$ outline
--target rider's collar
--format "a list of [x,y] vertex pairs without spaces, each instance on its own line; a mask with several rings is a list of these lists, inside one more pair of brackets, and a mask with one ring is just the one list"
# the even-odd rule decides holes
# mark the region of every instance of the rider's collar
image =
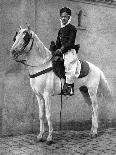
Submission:
[[63,24],[61,18],[60,20],[61,28],[65,27],[67,25],[71,22],[71,15],[70,18],[66,24],[65,25]]

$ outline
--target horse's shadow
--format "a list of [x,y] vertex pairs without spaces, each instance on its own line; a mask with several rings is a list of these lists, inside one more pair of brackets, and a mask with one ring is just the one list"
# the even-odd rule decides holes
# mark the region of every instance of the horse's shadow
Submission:
[[101,121],[100,124],[102,124],[98,131],[98,135],[96,137],[92,137],[89,135],[91,127],[91,121],[86,121],[82,123],[76,122],[78,123],[72,122],[68,123],[68,127],[67,128],[67,124],[63,124],[62,130],[61,130],[54,132],[54,137],[53,135],[54,139],[53,138],[54,142],[55,143],[59,143],[63,141],[70,142],[70,141],[77,142],[82,142],[87,140],[88,141],[93,141],[91,140],[99,138],[101,137],[108,133],[110,134],[111,133],[115,131],[116,129],[116,122],[110,123],[106,121],[105,122]]
[[[105,134],[110,128],[116,128],[116,124],[112,124],[114,125],[108,123],[108,122],[105,123],[101,122],[102,125],[100,125],[101,127],[99,128],[97,137],[92,137],[89,135],[91,127],[91,121],[89,120],[90,121],[86,121],[82,123],[83,122],[74,122],[72,121],[67,123],[63,123],[62,125],[62,129],[60,129],[59,124],[55,125],[56,130],[54,130],[53,135],[53,143],[51,144],[56,144],[64,142],[62,141],[69,142],[82,142],[88,140],[86,141],[91,141],[96,138],[98,138]],[[46,142],[47,134],[48,136],[48,131],[46,131],[42,141],[40,142],[42,143]],[[38,143],[37,139],[36,141],[35,139],[35,143]]]

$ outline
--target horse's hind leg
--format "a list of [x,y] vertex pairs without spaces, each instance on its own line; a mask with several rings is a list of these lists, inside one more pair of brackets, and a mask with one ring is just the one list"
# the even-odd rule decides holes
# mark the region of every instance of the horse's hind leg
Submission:
[[88,90],[90,98],[91,98],[92,106],[92,127],[90,132],[90,136],[95,137],[97,136],[98,122],[98,109],[97,94],[97,89],[95,88],[89,88]]
[[36,95],[38,101],[39,107],[39,112],[40,126],[40,132],[38,136],[37,137],[38,142],[39,141],[43,141],[44,127],[45,111],[45,105],[43,97],[40,95]]
[[90,109],[92,104],[91,99],[88,92],[88,88],[85,86],[81,86],[79,89],[84,98],[85,101],[88,105]]
[[89,90],[86,86],[82,86],[81,88],[80,86],[80,91],[84,98],[86,103],[87,103],[89,107],[92,112],[92,127],[90,133],[91,136],[93,137],[97,135],[98,121],[98,106],[97,102],[96,93],[97,92],[96,89],[90,89],[89,87]]

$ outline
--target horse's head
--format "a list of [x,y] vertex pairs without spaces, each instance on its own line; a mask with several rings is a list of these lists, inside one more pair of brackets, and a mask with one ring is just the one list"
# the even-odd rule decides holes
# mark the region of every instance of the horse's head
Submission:
[[27,54],[30,49],[31,47],[31,44],[30,47],[27,47],[30,42],[31,39],[33,39],[32,30],[31,32],[29,25],[26,29],[22,29],[20,26],[18,33],[17,31],[13,39],[14,43],[13,44],[10,53],[11,51],[11,55],[14,59],[18,59],[19,56],[25,54],[26,52]]

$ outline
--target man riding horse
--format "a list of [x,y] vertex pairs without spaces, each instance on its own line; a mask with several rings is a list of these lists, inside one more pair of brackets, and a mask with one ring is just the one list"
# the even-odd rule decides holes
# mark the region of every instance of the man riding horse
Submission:
[[[15,34],[14,42],[10,51],[11,56],[16,62],[20,62],[27,66],[29,72],[30,78],[30,85],[37,99],[39,107],[40,129],[40,131],[37,137],[37,141],[43,141],[43,136],[45,132],[45,127],[44,125],[45,121],[45,117],[46,117],[48,124],[49,129],[49,133],[47,139],[47,144],[51,144],[52,140],[53,130],[51,115],[52,110],[51,105],[52,96],[61,94],[61,81],[59,77],[54,73],[53,68],[53,61],[51,52],[45,46],[36,34],[31,30],[29,26],[24,29],[20,27],[19,31]],[[109,103],[112,98],[108,83],[105,77],[103,72],[96,66],[93,63],[81,61],[81,69],[80,76],[78,70],[77,77],[79,74],[78,81],[75,77],[75,89],[79,89],[85,100],[88,105],[92,111],[92,125],[90,133],[91,136],[94,137],[97,135],[98,125],[98,107],[99,105],[97,101],[98,96],[104,97]],[[58,39],[56,44],[57,49],[56,51],[64,55],[64,60],[66,69],[66,79],[67,85],[72,84],[67,77],[70,77],[76,75],[76,66],[80,66],[76,63],[79,63],[78,58],[77,60],[76,52],[73,47],[74,45],[74,41],[76,36],[76,31],[73,25],[66,25],[64,21],[60,22],[65,26],[60,29],[65,33],[59,33],[58,37],[62,34],[61,38],[59,38],[59,43],[63,43],[58,47]],[[67,15],[66,10],[65,12],[67,16],[69,14],[68,18],[70,17],[71,11]],[[75,37],[70,39],[65,38],[70,38],[71,34]],[[89,71],[84,67],[88,65]],[[64,10],[61,14],[61,16],[64,16]],[[72,67],[72,69],[68,68],[68,65]],[[63,41],[67,40],[67,44]],[[78,106],[78,98],[76,102]],[[66,33],[64,30],[67,28]],[[70,85],[69,88],[73,89]],[[62,17],[62,21],[63,19],[65,17]],[[86,72],[82,71],[86,70]],[[53,104],[54,106],[54,101]]]
[[[56,42],[52,48],[53,55],[62,55],[64,59],[65,73],[65,83],[63,89],[63,94],[68,95],[73,95],[74,93],[74,79],[75,75],[77,78],[80,74],[81,66],[79,59],[78,61],[77,52],[75,49],[76,45],[75,44],[76,35],[77,31],[74,25],[70,24],[71,20],[71,10],[69,8],[65,7],[60,10],[60,17],[61,27],[58,33],[57,39]],[[53,41],[52,44],[53,46]]]

